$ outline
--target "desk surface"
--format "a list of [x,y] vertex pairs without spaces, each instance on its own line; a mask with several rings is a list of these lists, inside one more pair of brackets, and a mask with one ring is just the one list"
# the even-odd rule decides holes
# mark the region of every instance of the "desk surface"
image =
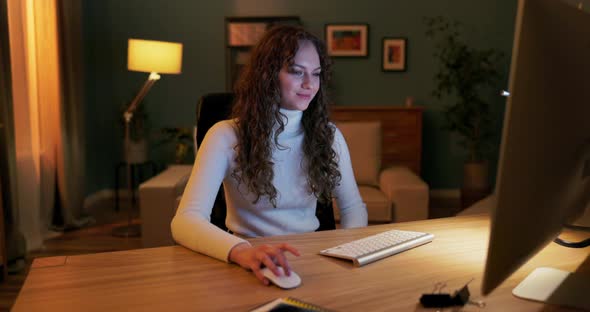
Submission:
[[[513,297],[510,290],[537,266],[550,266],[574,272],[582,262],[588,268],[587,249],[569,249],[550,244],[489,296],[481,298],[480,290],[487,245],[489,222],[487,216],[470,216],[374,226],[365,228],[329,231],[279,237],[270,237],[250,240],[254,244],[288,241],[300,250],[302,256],[289,258],[292,267],[302,278],[302,286],[291,290],[281,290],[273,286],[264,286],[250,273],[235,265],[227,264],[177,246],[63,257],[44,258],[35,260],[12,311],[207,311],[212,310],[245,311],[278,297],[291,296],[338,311],[435,311],[420,307],[418,300],[422,293],[432,291],[435,283],[446,282],[447,286],[443,291],[452,292],[473,278],[469,286],[473,299],[483,299],[488,305],[485,309],[467,305],[464,311],[541,311],[567,310],[555,306],[545,307],[541,304]],[[435,237],[433,242],[359,268],[355,267],[349,262],[318,255],[319,250],[389,229],[415,230],[433,233]]]

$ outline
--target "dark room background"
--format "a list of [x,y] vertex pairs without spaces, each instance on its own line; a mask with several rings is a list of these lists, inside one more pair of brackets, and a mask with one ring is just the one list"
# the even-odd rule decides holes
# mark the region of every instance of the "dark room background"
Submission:
[[[462,163],[466,156],[465,152],[457,143],[457,138],[440,129],[442,120],[441,110],[450,100],[439,101],[430,94],[434,86],[433,77],[437,64],[433,56],[434,43],[426,37],[423,17],[441,15],[464,23],[464,38],[474,47],[499,49],[507,55],[501,69],[505,76],[488,98],[494,108],[499,136],[505,99],[499,96],[499,90],[506,88],[516,8],[516,0],[473,1],[467,0],[415,1],[368,0],[362,1],[318,0],[219,0],[215,1],[177,0],[166,1],[158,0],[84,0],[85,77],[87,169],[87,195],[105,189],[112,189],[114,182],[114,167],[121,161],[122,132],[119,122],[122,106],[131,100],[148,75],[126,70],[127,38],[136,38],[180,42],[184,44],[183,66],[181,75],[163,75],[144,100],[152,131],[165,127],[192,127],[195,119],[195,106],[200,96],[207,93],[225,91],[225,17],[252,16],[298,16],[306,28],[322,38],[326,23],[365,23],[369,25],[369,56],[365,58],[334,58],[334,79],[333,98],[336,105],[403,105],[406,96],[415,97],[415,104],[424,107],[422,176],[432,189],[457,189],[461,183]],[[381,46],[383,37],[407,37],[407,70],[403,72],[382,72],[381,67]],[[152,149],[150,157],[159,162],[166,162],[167,153],[161,149]],[[496,159],[492,159],[491,171],[495,172]]]

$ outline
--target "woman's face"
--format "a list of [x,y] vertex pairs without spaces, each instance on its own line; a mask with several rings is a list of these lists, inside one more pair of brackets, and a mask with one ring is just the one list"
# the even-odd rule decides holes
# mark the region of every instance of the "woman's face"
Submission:
[[294,61],[292,65],[285,65],[279,73],[279,77],[281,94],[281,100],[280,107],[285,109],[302,111],[306,110],[308,106],[319,90],[320,84],[320,76],[321,70],[320,63],[320,59],[315,47],[311,41],[300,41],[298,49],[294,57]]

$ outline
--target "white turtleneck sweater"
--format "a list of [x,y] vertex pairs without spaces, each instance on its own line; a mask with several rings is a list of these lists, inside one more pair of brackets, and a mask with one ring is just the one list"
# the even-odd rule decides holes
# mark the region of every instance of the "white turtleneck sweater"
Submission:
[[[281,113],[287,117],[284,131],[279,134],[278,141],[282,148],[275,147],[272,156],[274,175],[273,184],[277,190],[277,208],[273,207],[267,197],[261,197],[257,203],[253,203],[255,196],[248,192],[244,183],[239,184],[231,175],[235,167],[235,147],[237,139],[233,120],[225,120],[214,125],[207,133],[202,143],[177,212],[171,223],[172,234],[176,242],[190,249],[227,262],[229,253],[235,245],[247,241],[222,230],[210,223],[210,215],[219,186],[223,182],[227,207],[226,225],[233,232],[242,236],[251,237],[294,234],[314,231],[320,226],[315,214],[317,199],[309,190],[306,173],[302,168],[303,155],[302,148],[304,134],[301,122],[303,112],[280,109]],[[354,177],[347,145],[340,131],[336,129],[333,148],[336,153],[342,179],[333,193],[340,209],[342,228],[360,227],[368,225],[366,207],[361,198]]]

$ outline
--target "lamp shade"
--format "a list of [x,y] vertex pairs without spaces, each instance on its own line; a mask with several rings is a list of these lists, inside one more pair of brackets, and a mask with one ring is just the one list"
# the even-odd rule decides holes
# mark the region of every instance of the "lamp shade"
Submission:
[[160,41],[133,39],[128,39],[128,70],[143,72],[152,72],[166,74],[177,74],[181,73],[182,61],[182,44],[180,43]]

